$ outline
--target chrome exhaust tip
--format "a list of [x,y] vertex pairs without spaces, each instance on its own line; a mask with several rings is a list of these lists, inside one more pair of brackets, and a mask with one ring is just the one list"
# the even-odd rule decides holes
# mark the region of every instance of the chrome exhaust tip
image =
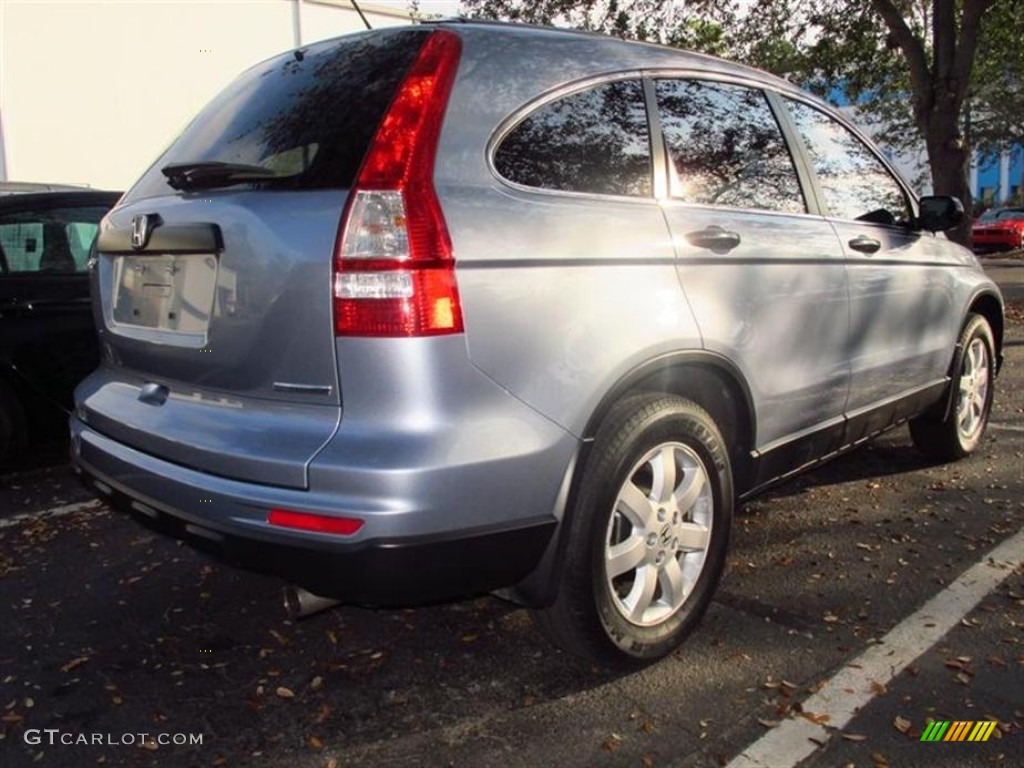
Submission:
[[283,591],[284,607],[290,619],[301,619],[329,609],[339,604],[339,600],[323,597],[312,593],[300,587],[294,586],[286,586]]

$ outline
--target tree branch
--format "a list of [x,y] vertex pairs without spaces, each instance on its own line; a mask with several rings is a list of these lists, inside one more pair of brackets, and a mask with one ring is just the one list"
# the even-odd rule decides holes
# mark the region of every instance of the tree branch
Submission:
[[930,86],[930,74],[923,43],[913,33],[900,12],[891,0],[871,0],[871,5],[882,18],[906,57],[910,76],[914,92],[927,102],[921,106],[927,108],[933,99]]
[[987,10],[992,6],[995,0],[964,0],[963,6],[960,39],[952,65],[951,74],[957,84],[955,93],[957,109],[963,104],[969,85],[979,39],[982,18]]

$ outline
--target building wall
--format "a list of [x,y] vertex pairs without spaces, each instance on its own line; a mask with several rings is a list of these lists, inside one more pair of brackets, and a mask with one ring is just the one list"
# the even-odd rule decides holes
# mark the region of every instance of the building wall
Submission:
[[[365,28],[350,4],[342,0],[83,0],[0,0],[0,180],[88,184],[94,188],[125,189],[139,176],[198,111],[240,72],[264,59],[290,48]],[[407,0],[359,3],[374,27],[408,23]]]
[[988,205],[1003,203],[1009,200],[1019,200],[1021,196],[1022,173],[1024,175],[1024,147],[1017,145],[1006,149],[999,154],[976,155],[972,177],[977,177],[973,187],[977,200]]

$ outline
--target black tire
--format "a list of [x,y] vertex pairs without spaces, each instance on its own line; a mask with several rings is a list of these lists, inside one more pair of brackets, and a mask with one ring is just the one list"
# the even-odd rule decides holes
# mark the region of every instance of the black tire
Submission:
[[553,606],[532,612],[537,625],[552,640],[570,653],[612,667],[631,668],[662,658],[678,647],[697,623],[708,606],[724,566],[734,504],[732,478],[727,446],[711,417],[693,402],[667,394],[643,394],[628,398],[614,407],[600,428],[580,479],[559,592]]
[[970,314],[961,333],[954,377],[951,385],[953,392],[948,413],[937,415],[929,413],[910,421],[910,432],[915,446],[927,457],[941,461],[957,460],[970,454],[980,445],[988,423],[994,393],[995,359],[995,344],[990,325],[982,315]]

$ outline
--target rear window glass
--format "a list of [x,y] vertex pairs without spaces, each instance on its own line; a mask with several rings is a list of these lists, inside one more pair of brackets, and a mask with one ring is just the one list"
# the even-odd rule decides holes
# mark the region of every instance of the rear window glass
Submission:
[[540,108],[520,123],[503,139],[494,156],[495,169],[506,179],[525,186],[575,192],[629,196],[650,196],[652,175],[649,131],[642,86],[638,80],[605,83],[555,101]]
[[127,200],[174,193],[160,169],[171,164],[202,162],[236,163],[259,166],[276,172],[275,178],[258,181],[260,188],[301,189],[347,188],[353,184],[368,146],[400,83],[429,33],[428,29],[397,32],[381,30],[320,43],[266,61],[245,72],[208,104],[128,194]]

